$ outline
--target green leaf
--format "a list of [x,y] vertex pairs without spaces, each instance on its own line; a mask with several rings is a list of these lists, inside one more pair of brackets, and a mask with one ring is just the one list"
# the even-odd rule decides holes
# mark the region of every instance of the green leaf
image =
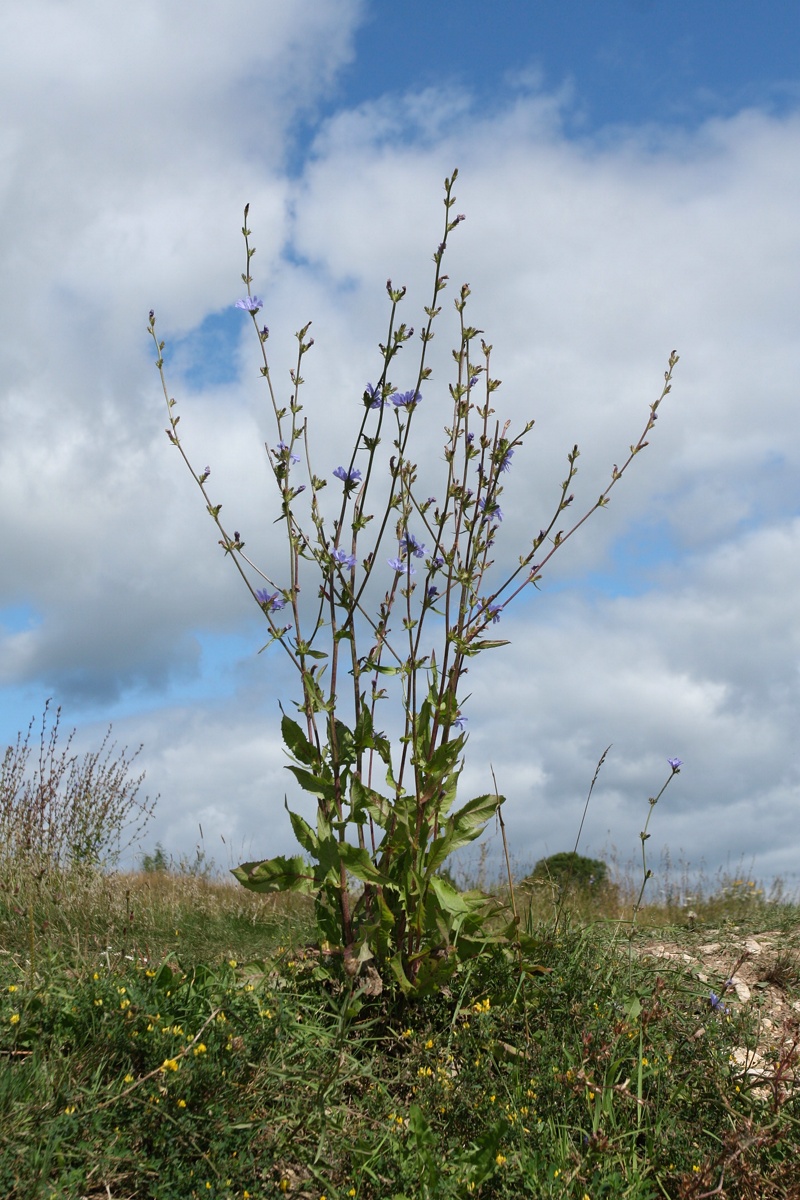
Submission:
[[316,858],[318,854],[318,839],[308,822],[300,815],[288,809],[288,805],[285,804],[296,839],[306,853]]
[[326,779],[307,771],[300,767],[289,764],[286,769],[291,771],[302,788],[306,791],[320,799],[332,802],[335,797],[335,786],[332,779]]
[[339,846],[339,853],[341,861],[348,871],[363,882],[386,886],[395,886],[375,865],[366,849],[353,846],[343,841]]
[[366,814],[381,828],[386,829],[393,812],[393,806],[390,800],[371,789],[366,787],[358,777],[353,776],[350,781],[350,793],[352,817],[356,823],[363,824]]
[[320,762],[320,756],[315,745],[309,741],[306,735],[297,723],[284,714],[282,718],[281,729],[283,740],[293,756],[301,763],[319,768]]
[[470,801],[448,818],[442,836],[434,840],[430,847],[427,866],[430,871],[434,871],[443,864],[447,857],[456,850],[468,844],[479,836],[505,798],[495,794],[486,794]]
[[508,640],[475,639],[470,643],[471,649],[475,652],[502,647],[510,644]]
[[311,895],[317,890],[314,874],[302,857],[298,856],[290,858],[280,856],[268,860],[244,863],[230,871],[244,887],[257,893],[296,891]]
[[482,896],[478,904],[475,898],[462,893],[445,879],[440,876],[433,875],[430,880],[430,887],[434,893],[441,907],[451,916],[466,916],[485,905],[485,901]]

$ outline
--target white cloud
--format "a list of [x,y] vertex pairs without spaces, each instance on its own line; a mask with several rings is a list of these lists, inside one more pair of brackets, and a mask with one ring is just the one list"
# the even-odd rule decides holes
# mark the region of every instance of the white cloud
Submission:
[[[659,837],[715,864],[753,850],[764,873],[794,870],[798,705],[796,347],[800,242],[796,221],[800,119],[747,112],[679,134],[648,128],[579,141],[566,138],[559,120],[569,97],[531,94],[479,113],[466,93],[397,95],[324,121],[298,179],[285,166],[296,123],[314,111],[349,55],[359,4],[240,4],[235,23],[221,4],[142,5],[119,18],[94,3],[6,5],[0,23],[0,90],[10,119],[0,149],[0,186],[5,212],[0,252],[6,285],[0,301],[0,501],[2,508],[0,605],[32,604],[41,621],[0,641],[0,679],[8,689],[57,688],[67,723],[116,704],[123,736],[144,743],[149,788],[164,794],[159,828],[169,849],[190,852],[198,820],[209,839],[243,840],[270,821],[265,853],[290,849],[274,700],[293,686],[276,657],[236,660],[225,674],[228,699],[185,701],[193,681],[206,698],[216,669],[197,639],[251,629],[248,599],[220,555],[203,506],[163,435],[165,416],[144,328],[150,306],[170,340],[234,300],[243,263],[241,205],[251,201],[256,291],[265,296],[276,391],[286,401],[295,330],[312,318],[316,347],[303,364],[317,471],[343,461],[364,382],[378,376],[376,344],[386,333],[385,278],[408,285],[403,317],[418,328],[432,283],[430,256],[442,234],[441,180],[459,165],[456,211],[468,213],[447,254],[451,283],[432,349],[433,376],[420,411],[422,473],[440,464],[455,288],[470,281],[470,314],[494,346],[498,414],[538,422],[508,477],[503,534],[509,563],[546,521],[573,441],[581,443],[575,510],[592,502],[643,426],[671,349],[682,357],[650,445],[612,499],[556,558],[541,595],[502,620],[513,646],[469,673],[471,735],[465,784],[485,791],[490,754],[519,848],[531,858],[570,846],[595,764],[606,743],[615,742],[591,807],[586,842],[597,852],[609,835],[632,846],[669,754],[687,761],[656,814]],[[272,433],[253,344],[242,338],[240,384],[193,392],[175,379],[185,441],[197,466],[212,465],[212,492],[259,560],[272,563],[281,543],[261,442]],[[610,573],[610,553],[632,529],[670,538],[669,555],[655,548],[640,593],[618,598],[586,587],[586,572]],[[397,386],[412,386],[412,347],[399,360]]]

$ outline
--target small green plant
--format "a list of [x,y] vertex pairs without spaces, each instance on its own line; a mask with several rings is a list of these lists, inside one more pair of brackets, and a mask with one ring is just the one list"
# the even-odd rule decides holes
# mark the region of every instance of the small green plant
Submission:
[[[210,467],[195,471],[180,440],[178,415],[164,376],[164,342],[158,340],[153,311],[149,323],[168,412],[167,436],[191,473],[219,535],[219,541],[267,621],[270,645],[276,642],[297,671],[302,695],[296,703],[298,721],[284,711],[281,726],[295,780],[316,804],[316,827],[294,811],[288,815],[303,854],[244,863],[233,872],[245,887],[258,891],[298,890],[315,897],[319,938],[342,953],[349,974],[356,976],[371,959],[390,969],[403,992],[418,992],[442,982],[461,962],[494,940],[517,936],[513,925],[497,926],[498,907],[479,894],[458,892],[440,870],[450,855],[479,837],[504,800],[495,790],[459,805],[455,803],[468,733],[464,677],[472,658],[507,643],[494,632],[510,602],[538,581],[552,558],[592,514],[608,505],[612,490],[647,443],[678,360],[672,353],[660,393],[650,405],[644,427],[587,512],[566,526],[579,454],[577,444],[567,455],[567,474],[549,516],[505,575],[494,570],[495,546],[502,529],[504,481],[534,422],[516,431],[494,414],[499,380],[492,375],[491,347],[467,318],[470,288],[463,284],[455,298],[457,334],[442,448],[443,474],[434,491],[412,449],[416,418],[431,379],[428,352],[448,282],[443,266],[449,237],[464,218],[454,214],[456,171],[444,184],[444,229],[435,255],[431,301],[424,309],[418,359],[405,363],[414,329],[399,316],[406,289],[388,282],[389,318],[375,382],[354,388],[357,434],[347,460],[318,473],[303,398],[305,359],[313,345],[308,323],[300,331],[288,402],[277,398],[267,352],[269,329],[258,320],[264,301],[252,291],[249,205],[244,212],[246,296],[236,303],[251,319],[276,432],[266,454],[277,489],[288,554],[285,565],[260,568],[247,556],[243,535],[223,522],[209,489]],[[395,749],[384,731],[386,722],[401,729]]]

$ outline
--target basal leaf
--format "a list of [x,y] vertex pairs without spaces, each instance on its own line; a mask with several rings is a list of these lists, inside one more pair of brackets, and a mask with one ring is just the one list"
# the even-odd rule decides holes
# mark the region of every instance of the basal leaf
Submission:
[[317,889],[313,871],[301,856],[289,858],[280,856],[268,860],[241,864],[231,872],[244,887],[258,893],[293,891],[314,894]]

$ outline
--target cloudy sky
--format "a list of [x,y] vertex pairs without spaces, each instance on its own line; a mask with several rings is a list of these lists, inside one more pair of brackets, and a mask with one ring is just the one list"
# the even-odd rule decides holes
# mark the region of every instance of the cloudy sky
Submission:
[[[88,0],[6,0],[0,15],[0,251],[3,285],[0,301],[0,743],[10,742],[51,696],[83,749],[95,748],[110,721],[119,744],[141,744],[147,791],[162,796],[147,841],[191,856],[202,824],[206,852],[222,864],[292,850],[278,705],[298,692],[277,648],[259,656],[264,620],[222,554],[197,490],[164,435],[165,410],[146,326],[154,308],[185,444],[197,467],[210,465],[212,494],[272,577],[285,561],[262,442],[273,435],[250,318],[232,306],[242,292],[242,208],[249,201],[255,290],[263,299],[275,389],[288,400],[295,331],[311,319],[316,346],[305,361],[306,407],[320,475],[344,460],[388,318],[385,279],[408,286],[403,316],[418,328],[431,291],[431,255],[441,237],[443,179],[458,166],[457,211],[466,214],[447,253],[452,287],[469,281],[471,319],[492,343],[498,415],[537,424],[508,477],[498,561],[513,563],[549,516],[572,443],[581,445],[575,513],[591,504],[644,426],[673,348],[681,358],[650,442],[612,498],[551,562],[539,589],[502,614],[507,648],[481,658],[470,673],[465,796],[489,790],[494,767],[518,866],[572,846],[597,758],[612,743],[585,825],[581,850],[632,859],[652,796],[669,773],[668,756],[685,760],[651,822],[653,865],[666,847],[674,860],[799,885],[800,445],[798,415],[800,276],[800,79],[797,6],[785,0],[624,0],[438,5],[415,0],[239,0],[145,0],[126,8]],[[449,349],[457,330],[449,295],[439,324],[419,462],[436,478],[448,405]]]

